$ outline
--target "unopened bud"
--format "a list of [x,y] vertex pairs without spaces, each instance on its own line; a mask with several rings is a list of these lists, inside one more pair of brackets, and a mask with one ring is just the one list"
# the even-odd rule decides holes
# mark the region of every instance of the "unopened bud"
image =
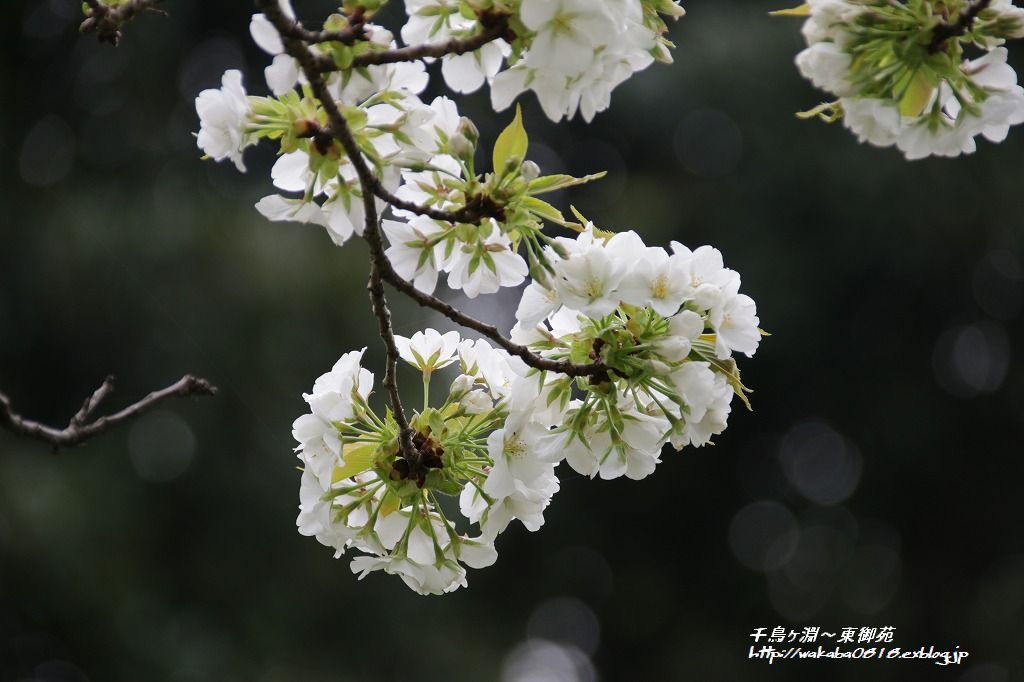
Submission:
[[488,394],[484,391],[472,391],[465,394],[459,403],[468,414],[481,414],[490,411],[493,407],[493,403]]
[[461,374],[452,383],[449,392],[450,398],[453,400],[459,400],[472,389],[475,379],[471,375]]
[[461,117],[456,134],[460,134],[466,137],[475,147],[479,140],[479,131],[473,122],[468,117]]
[[667,375],[671,372],[671,368],[661,361],[650,359],[645,363],[645,367],[652,375],[661,376]]
[[685,337],[690,340],[695,339],[699,334],[703,332],[705,324],[703,318],[695,312],[688,310],[683,310],[669,320],[669,332],[673,335]]
[[520,170],[521,176],[529,183],[541,175],[541,169],[534,161],[527,160],[522,163]]
[[686,358],[690,354],[691,348],[691,343],[690,339],[682,336],[670,336],[658,341],[656,345],[657,352],[659,356],[668,362],[674,363],[679,362]]
[[709,309],[715,306],[721,300],[722,292],[720,287],[709,283],[704,283],[697,287],[694,293],[694,301],[701,309]]
[[448,139],[448,149],[451,154],[456,157],[463,160],[471,158],[475,155],[475,145],[468,137],[461,133],[457,133]]
[[523,160],[520,156],[513,155],[506,160],[504,168],[502,170],[502,175],[505,176],[519,169],[523,162]]

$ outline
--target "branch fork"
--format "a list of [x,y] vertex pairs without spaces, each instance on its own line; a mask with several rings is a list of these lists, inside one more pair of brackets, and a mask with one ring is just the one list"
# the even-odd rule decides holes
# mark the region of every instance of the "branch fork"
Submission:
[[55,449],[79,446],[96,436],[137,417],[166,400],[173,397],[214,396],[218,389],[205,379],[186,375],[175,383],[162,389],[151,392],[147,396],[115,413],[93,419],[93,414],[100,405],[114,390],[114,378],[109,375],[87,400],[63,428],[49,426],[22,416],[13,411],[9,397],[0,392],[0,427],[18,435],[29,437],[52,445]]
[[[411,283],[398,275],[387,257],[380,230],[374,196],[379,197],[393,207],[451,223],[478,223],[485,219],[500,216],[501,207],[492,207],[480,202],[455,211],[444,211],[402,200],[386,190],[359,149],[347,121],[331,95],[323,75],[338,68],[325,69],[322,59],[311,51],[296,22],[285,14],[276,0],[257,0],[257,5],[281,36],[287,53],[298,61],[314,95],[324,109],[329,123],[318,132],[329,132],[342,146],[354,167],[360,182],[365,208],[364,238],[370,251],[371,266],[367,287],[387,356],[383,385],[389,396],[393,415],[399,428],[399,446],[402,457],[412,465],[419,462],[420,454],[413,442],[413,433],[401,401],[395,374],[399,355],[383,286],[386,282],[421,305],[434,309],[460,325],[475,330],[535,369],[557,372],[576,377],[607,377],[608,367],[600,360],[584,365],[545,358],[503,336],[497,328],[465,314],[438,298],[420,291]],[[495,14],[480,19],[485,30],[469,38],[368,53],[357,57],[353,66],[394,63],[471,52],[494,40],[511,37],[507,16]]]

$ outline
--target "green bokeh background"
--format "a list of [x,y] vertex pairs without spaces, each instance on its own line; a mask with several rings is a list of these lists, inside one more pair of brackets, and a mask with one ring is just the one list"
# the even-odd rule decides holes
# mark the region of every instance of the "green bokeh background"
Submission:
[[[905,162],[897,152],[860,146],[841,126],[798,121],[791,113],[821,100],[791,64],[801,44],[798,21],[768,18],[771,1],[691,0],[687,17],[672,27],[676,65],[651,67],[614,92],[612,107],[591,123],[549,124],[530,94],[522,100],[535,158],[546,172],[611,172],[606,181],[559,196],[608,229],[637,229],[649,243],[714,244],[740,273],[770,336],[754,359],[741,362],[756,412],[735,405],[730,427],[713,448],[671,453],[648,480],[587,481],[567,469],[540,533],[513,527],[500,538],[498,564],[469,574],[470,587],[443,598],[418,597],[385,575],[357,582],[344,560],[294,530],[299,485],[289,425],[304,409],[301,393],[346,350],[368,346],[367,365],[379,374],[382,358],[365,292],[366,248],[357,240],[338,250],[317,227],[266,223],[251,206],[269,189],[270,150],[248,151],[249,174],[197,158],[193,98],[229,68],[243,68],[250,91],[262,93],[265,58],[248,40],[249,4],[166,0],[168,16],[137,19],[117,50],[77,34],[76,1],[11,2],[0,28],[0,199],[0,384],[23,414],[63,422],[108,372],[119,378],[111,408],[192,371],[222,388],[214,400],[175,402],[82,448],[53,454],[44,446],[0,433],[0,680],[250,681],[389,680],[956,680],[964,682],[1024,681],[1024,539],[1020,530],[1022,463],[1022,249],[1024,132],[960,160]],[[894,626],[897,646],[968,650],[971,658],[957,668],[918,662],[777,662],[746,660],[754,627]],[[460,100],[489,144],[510,116],[489,111],[485,92]],[[509,327],[515,294],[462,303],[477,314]],[[392,296],[399,334],[445,323]],[[322,17],[328,3],[297,0],[300,18]],[[383,22],[397,29],[395,2]]]

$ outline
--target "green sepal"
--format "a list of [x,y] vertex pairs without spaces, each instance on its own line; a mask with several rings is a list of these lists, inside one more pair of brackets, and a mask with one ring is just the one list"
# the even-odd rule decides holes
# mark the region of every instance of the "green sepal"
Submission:
[[559,190],[584,184],[605,177],[608,171],[603,171],[598,173],[585,176],[581,178],[563,174],[559,174],[539,177],[530,182],[528,186],[528,193],[532,195],[540,194]]
[[804,3],[796,7],[768,12],[770,16],[810,17],[811,12],[809,3]]
[[369,470],[373,465],[377,447],[371,444],[350,444],[343,447],[342,466],[335,467],[332,476],[332,482],[338,482]]

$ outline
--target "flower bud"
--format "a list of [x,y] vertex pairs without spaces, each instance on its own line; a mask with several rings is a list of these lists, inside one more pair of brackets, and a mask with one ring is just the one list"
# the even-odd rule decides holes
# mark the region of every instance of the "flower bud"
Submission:
[[645,369],[654,376],[666,376],[671,372],[671,368],[663,362],[658,360],[650,359],[645,362]]
[[493,407],[493,403],[489,395],[484,391],[470,391],[464,395],[460,401],[462,408],[469,414],[481,414],[490,411]]
[[691,342],[689,338],[682,336],[669,336],[656,342],[656,351],[659,356],[668,362],[675,363],[680,362],[688,356],[691,350]]
[[709,309],[715,306],[721,299],[722,293],[720,287],[712,284],[705,283],[700,285],[696,290],[694,294],[694,299],[697,305],[702,309]]
[[690,340],[693,340],[703,332],[705,325],[704,320],[701,316],[694,312],[689,310],[684,310],[671,318],[669,321],[669,333],[673,335],[685,337]]
[[506,176],[517,171],[523,162],[523,158],[517,155],[511,155],[506,161],[503,169],[501,169],[501,175]]
[[523,177],[528,183],[540,176],[541,170],[535,162],[527,160],[522,163],[520,170],[521,177]]
[[459,400],[472,389],[475,379],[471,375],[461,374],[452,383],[449,392],[449,396],[451,400]]
[[449,138],[448,149],[451,154],[460,159],[466,160],[472,158],[475,154],[475,145],[464,134],[458,133]]
[[479,140],[479,131],[473,122],[468,117],[461,117],[456,134],[462,135],[474,145],[474,148]]

